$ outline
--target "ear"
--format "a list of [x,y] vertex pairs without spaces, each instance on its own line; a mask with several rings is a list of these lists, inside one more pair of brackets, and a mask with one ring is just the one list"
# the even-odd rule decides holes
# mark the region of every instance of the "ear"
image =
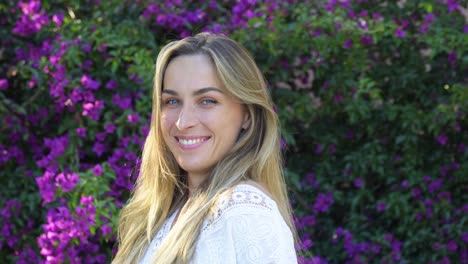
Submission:
[[244,116],[242,124],[242,129],[247,130],[250,126],[251,121],[250,116],[250,115],[247,109],[244,112]]

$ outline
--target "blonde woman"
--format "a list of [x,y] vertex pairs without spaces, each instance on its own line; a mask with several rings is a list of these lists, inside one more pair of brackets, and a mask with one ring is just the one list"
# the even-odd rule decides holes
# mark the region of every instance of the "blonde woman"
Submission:
[[296,235],[281,166],[280,146],[277,116],[273,109],[263,76],[247,51],[235,41],[223,36],[202,33],[195,36],[170,43],[162,49],[157,59],[155,71],[151,127],[144,146],[140,174],[131,198],[121,214],[118,234],[119,249],[112,263],[159,263],[223,264],[236,263],[297,263],[294,243]]

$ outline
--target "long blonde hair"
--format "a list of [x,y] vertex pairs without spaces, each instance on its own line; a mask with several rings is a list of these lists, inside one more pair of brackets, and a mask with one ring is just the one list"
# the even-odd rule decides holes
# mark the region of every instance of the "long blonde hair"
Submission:
[[157,59],[154,78],[152,116],[150,130],[144,145],[140,173],[130,200],[121,213],[118,232],[118,251],[112,263],[137,263],[142,257],[152,238],[161,227],[166,219],[182,201],[187,188],[184,174],[165,144],[162,136],[159,118],[161,109],[160,100],[165,70],[173,58],[184,55],[204,54],[211,60],[220,79],[231,94],[245,105],[250,117],[250,125],[239,137],[232,150],[215,166],[208,178],[194,194],[189,197],[179,215],[178,219],[165,239],[154,254],[153,258],[158,263],[188,263],[193,255],[195,244],[204,220],[210,211],[220,193],[243,181],[252,180],[264,186],[275,201],[285,221],[296,237],[296,233],[292,218],[292,212],[289,202],[284,178],[281,167],[282,161],[280,147],[279,122],[266,86],[265,80],[253,59],[243,47],[228,37],[206,33],[200,33],[195,36],[172,42],[162,48]]

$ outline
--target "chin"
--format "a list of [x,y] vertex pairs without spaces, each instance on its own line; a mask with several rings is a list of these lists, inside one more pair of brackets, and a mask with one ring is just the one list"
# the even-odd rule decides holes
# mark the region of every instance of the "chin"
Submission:
[[[211,170],[211,169],[208,168],[204,166],[200,166],[199,163],[194,164],[180,163],[179,163],[180,164],[179,166],[188,174],[207,175],[208,175]],[[212,168],[211,166],[210,168]]]

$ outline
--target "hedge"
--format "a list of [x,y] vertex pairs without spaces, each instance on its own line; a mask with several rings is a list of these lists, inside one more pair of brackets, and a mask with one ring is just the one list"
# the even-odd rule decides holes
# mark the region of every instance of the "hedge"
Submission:
[[467,77],[468,9],[456,0],[385,1],[365,0],[319,0],[313,1],[281,0],[171,1],[65,0],[45,1],[0,2],[0,215],[0,263],[109,263],[116,249],[115,235],[119,212],[129,196],[138,173],[142,144],[149,128],[152,74],[159,49],[170,41],[204,31],[226,34],[242,43],[253,55],[265,74],[281,120],[285,162],[284,166],[301,242],[297,249],[302,263],[468,263],[468,187],[467,120],[468,92]]

